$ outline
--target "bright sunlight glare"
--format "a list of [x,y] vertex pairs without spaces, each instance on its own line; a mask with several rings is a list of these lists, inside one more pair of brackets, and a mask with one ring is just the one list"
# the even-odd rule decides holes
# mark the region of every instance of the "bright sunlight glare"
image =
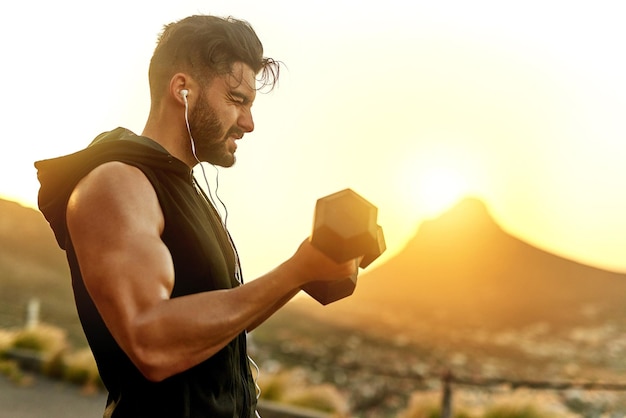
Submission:
[[434,139],[437,145],[408,149],[403,158],[397,162],[397,178],[396,182],[397,192],[403,196],[403,203],[413,215],[423,218],[432,218],[440,215],[455,205],[464,198],[477,193],[481,197],[486,176],[483,170],[480,157],[466,145],[467,141],[463,139],[448,135]]
[[436,217],[453,206],[468,194],[469,188],[467,179],[463,176],[459,167],[449,162],[436,160],[425,161],[419,158],[406,164],[400,171],[398,185],[402,190],[406,200],[405,204],[415,212],[426,218]]
[[463,196],[466,190],[466,185],[464,179],[457,173],[447,167],[433,167],[421,174],[421,177],[411,179],[415,186],[414,197],[415,203],[427,217],[432,217],[437,216],[458,202]]

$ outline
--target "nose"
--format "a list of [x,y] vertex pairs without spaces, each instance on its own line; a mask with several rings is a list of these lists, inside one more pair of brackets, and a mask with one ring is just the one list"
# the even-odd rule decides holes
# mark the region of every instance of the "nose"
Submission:
[[239,118],[238,123],[239,127],[246,133],[252,132],[254,129],[254,122],[252,114],[251,109],[248,108],[243,110]]

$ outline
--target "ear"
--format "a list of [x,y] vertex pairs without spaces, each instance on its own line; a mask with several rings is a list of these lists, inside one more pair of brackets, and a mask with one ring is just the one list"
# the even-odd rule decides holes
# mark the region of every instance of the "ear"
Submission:
[[175,101],[183,106],[185,105],[185,100],[183,95],[181,92],[186,89],[187,93],[187,98],[191,97],[192,93],[192,86],[193,82],[187,74],[183,73],[177,73],[170,79],[169,90],[169,96]]

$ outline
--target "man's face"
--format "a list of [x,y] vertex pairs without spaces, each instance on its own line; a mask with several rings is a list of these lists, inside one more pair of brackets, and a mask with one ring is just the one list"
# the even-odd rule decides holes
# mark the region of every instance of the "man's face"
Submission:
[[190,129],[195,142],[197,159],[225,167],[231,167],[235,162],[236,140],[241,139],[245,133],[250,132],[255,128],[251,113],[251,107],[256,95],[255,82],[255,74],[249,67],[240,63],[236,63],[231,74],[215,77],[204,90],[191,110],[189,118]]

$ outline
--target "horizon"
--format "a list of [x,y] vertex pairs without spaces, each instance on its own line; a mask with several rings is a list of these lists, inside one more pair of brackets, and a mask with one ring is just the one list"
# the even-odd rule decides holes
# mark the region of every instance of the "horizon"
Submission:
[[[379,259],[374,262],[374,266],[379,266],[384,264],[397,256],[402,254],[409,244],[419,237],[420,228],[423,224],[437,221],[462,208],[467,208],[469,202],[473,208],[480,207],[482,213],[484,209],[484,214],[488,219],[492,221],[506,234],[517,240],[525,243],[539,250],[550,254],[553,256],[577,263],[592,268],[612,273],[622,274],[626,275],[626,271],[621,271],[612,269],[578,260],[565,254],[559,254],[559,253],[528,241],[503,227],[494,217],[487,202],[477,196],[467,195],[460,198],[441,210],[439,213],[423,218],[416,226],[413,234],[400,246],[395,248],[388,255],[386,251]],[[26,209],[32,209],[41,214],[38,208],[24,204],[18,201],[5,198],[0,196],[0,200],[17,204]],[[468,222],[476,219],[466,219]],[[53,236],[51,229],[50,231],[51,236]],[[373,269],[368,266],[368,270]]]

